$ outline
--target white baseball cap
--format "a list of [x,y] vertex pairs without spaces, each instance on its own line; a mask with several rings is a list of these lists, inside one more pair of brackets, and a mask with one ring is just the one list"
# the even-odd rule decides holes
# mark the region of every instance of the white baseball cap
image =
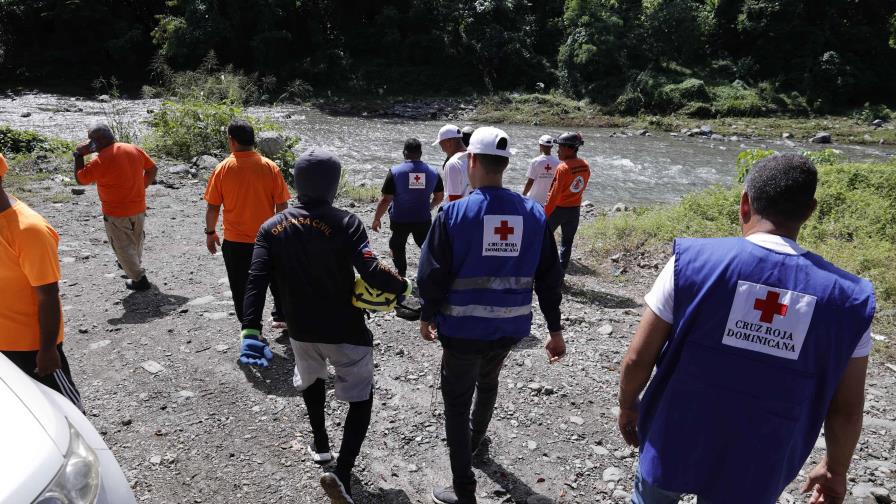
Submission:
[[440,129],[436,140],[431,144],[434,146],[439,144],[443,140],[453,138],[462,138],[462,130],[455,125],[451,124],[446,124]]
[[553,142],[554,140],[552,136],[548,135],[544,135],[539,138],[539,145],[544,146],[553,146]]
[[493,127],[488,126],[476,129],[471,137],[467,152],[475,154],[484,154],[501,156],[509,158],[511,154],[509,143],[509,136],[503,130]]

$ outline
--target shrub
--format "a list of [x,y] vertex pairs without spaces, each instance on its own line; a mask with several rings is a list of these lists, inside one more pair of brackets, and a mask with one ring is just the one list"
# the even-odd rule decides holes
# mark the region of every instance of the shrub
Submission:
[[710,91],[714,108],[718,115],[728,117],[755,117],[764,115],[769,112],[769,106],[759,95],[756,91],[745,86],[741,85],[737,85],[733,84],[713,87]]
[[868,124],[875,120],[880,119],[887,121],[893,119],[894,113],[888,107],[881,105],[872,105],[866,102],[863,107],[853,112],[852,117],[860,124]]
[[189,160],[202,154],[216,154],[228,151],[226,128],[232,119],[243,116],[243,110],[237,106],[190,100],[181,102],[169,101],[163,102],[159,110],[155,112],[149,122],[151,129],[146,141],[146,148],[157,154],[179,160]]
[[37,132],[26,130],[19,130],[6,126],[0,126],[0,153],[9,156],[20,154],[32,154],[36,153],[59,154],[67,154],[73,151],[75,147],[74,143],[70,141],[54,138],[50,138]]
[[804,151],[803,155],[812,161],[816,166],[827,165],[833,165],[842,162],[845,157],[841,151],[835,149],[827,148],[816,151]]
[[663,87],[661,96],[667,111],[676,111],[688,106],[694,106],[711,102],[711,97],[708,88],[702,80],[691,78],[680,83],[667,85]]

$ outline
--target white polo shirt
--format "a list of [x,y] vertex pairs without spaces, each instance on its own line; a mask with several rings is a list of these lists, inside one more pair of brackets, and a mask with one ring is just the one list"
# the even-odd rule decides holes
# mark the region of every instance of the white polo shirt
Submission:
[[470,194],[472,190],[468,177],[467,169],[468,165],[468,153],[465,151],[454,154],[445,164],[443,170],[443,179],[446,195],[451,196],[459,195],[464,196]]
[[531,199],[545,205],[551,185],[553,181],[556,169],[560,162],[556,156],[542,154],[530,160],[530,165],[526,176],[534,182],[527,196]]
[[[659,317],[668,323],[673,324],[674,302],[674,271],[675,257],[673,256],[667,263],[657,278],[651,291],[646,295],[644,299],[649,308]],[[779,253],[797,255],[801,255],[807,252],[795,242],[787,238],[767,233],[755,233],[745,238],[762,247]],[[853,358],[864,357],[870,354],[872,343],[870,327],[860,340],[852,356]]]

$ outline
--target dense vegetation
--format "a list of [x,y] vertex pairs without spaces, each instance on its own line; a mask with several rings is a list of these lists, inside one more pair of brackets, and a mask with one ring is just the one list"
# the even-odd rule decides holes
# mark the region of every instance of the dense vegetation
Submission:
[[617,0],[261,0],[249,3],[235,0],[122,0],[114,2],[88,2],[84,0],[0,0],[0,71],[6,79],[32,83],[90,81],[97,77],[114,75],[128,83],[158,82],[173,70],[195,69],[211,51],[222,62],[257,78],[271,93],[307,94],[312,87],[320,92],[452,95],[509,90],[561,93],[578,99],[588,98],[621,113],[680,113],[696,116],[747,116],[824,111],[892,100],[892,84],[896,79],[896,4],[889,0]]
[[[874,283],[881,311],[876,324],[890,333],[896,326],[893,309],[896,304],[896,225],[896,208],[892,203],[896,187],[896,163],[872,164],[841,164],[836,152],[829,150],[811,154],[819,169],[818,210],[804,227],[799,240],[804,247],[820,254],[846,270],[869,279]],[[731,187],[716,186],[684,197],[680,203],[645,208],[619,215],[602,216],[587,225],[583,231],[589,243],[601,255],[662,248],[667,251],[674,237],[710,237],[739,235],[738,206],[742,186],[737,182]],[[771,153],[767,151],[747,151],[740,156],[741,168],[748,169],[751,163]]]

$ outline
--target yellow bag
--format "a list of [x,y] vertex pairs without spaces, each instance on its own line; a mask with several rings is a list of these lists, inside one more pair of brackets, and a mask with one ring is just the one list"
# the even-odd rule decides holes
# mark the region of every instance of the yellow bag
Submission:
[[[352,303],[355,307],[373,311],[381,311],[385,312],[393,310],[398,302],[399,295],[387,293],[373,288],[366,284],[361,277],[357,277],[355,282]],[[408,287],[403,296],[409,295],[412,289],[412,282],[408,280]]]

